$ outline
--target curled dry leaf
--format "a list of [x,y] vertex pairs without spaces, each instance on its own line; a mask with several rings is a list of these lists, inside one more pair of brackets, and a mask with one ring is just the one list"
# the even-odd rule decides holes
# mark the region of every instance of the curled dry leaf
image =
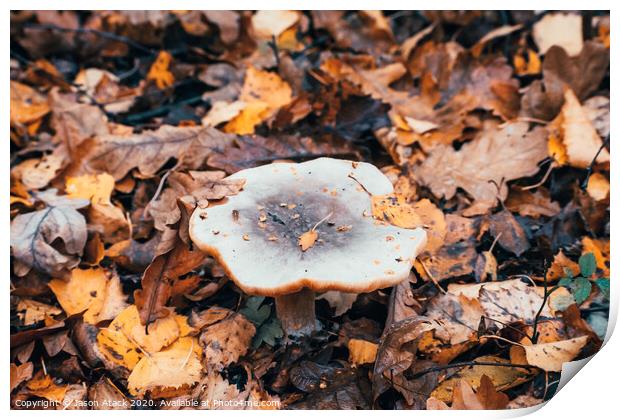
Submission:
[[[53,276],[62,277],[67,274],[68,270],[75,267],[78,263],[87,239],[86,221],[77,209],[87,206],[89,201],[81,199],[73,199],[63,196],[57,196],[55,188],[35,195],[35,197],[48,205],[43,209],[16,216],[11,223],[11,246],[12,254],[18,264],[13,267],[15,274],[22,276],[26,275],[31,268]],[[64,246],[61,250],[53,245],[57,239],[62,239]]]
[[538,367],[549,372],[561,372],[564,363],[574,360],[588,341],[587,335],[579,337],[561,341],[521,346],[511,346],[510,353],[511,362],[517,364],[527,364]]
[[450,199],[455,195],[458,187],[463,188],[478,202],[488,203],[487,208],[494,206],[498,199],[503,201],[507,197],[508,189],[506,182],[523,177],[536,174],[539,170],[538,163],[547,156],[545,129],[538,128],[528,132],[528,123],[515,122],[506,124],[501,128],[489,128],[472,141],[462,146],[457,152],[450,146],[438,146],[414,172],[422,184],[428,186],[436,197]]
[[199,381],[201,377],[202,366],[200,362],[201,351],[196,338],[192,337],[182,337],[166,348],[147,357],[143,357],[136,365],[128,379],[128,390],[133,396],[142,397],[148,391],[152,391],[159,388],[164,389],[177,389],[183,386],[192,385]]

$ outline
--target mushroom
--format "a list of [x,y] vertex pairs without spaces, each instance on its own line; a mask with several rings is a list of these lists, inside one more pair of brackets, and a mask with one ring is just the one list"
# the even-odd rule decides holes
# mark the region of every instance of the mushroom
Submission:
[[336,291],[362,293],[395,285],[408,277],[414,260],[426,241],[424,229],[403,229],[372,218],[371,195],[381,195],[393,192],[393,187],[387,177],[372,164],[327,158],[320,158],[303,163],[274,163],[237,172],[229,179],[246,179],[243,190],[218,205],[195,210],[190,220],[190,237],[199,249],[217,259],[229,277],[247,294],[275,297],[277,315],[287,336],[294,338],[309,335],[316,329],[315,310],[315,292]]

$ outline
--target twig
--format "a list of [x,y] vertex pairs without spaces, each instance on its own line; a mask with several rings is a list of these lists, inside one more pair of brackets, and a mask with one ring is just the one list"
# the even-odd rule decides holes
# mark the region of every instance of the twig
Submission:
[[[557,290],[560,286],[556,286],[549,290],[548,289],[547,274],[547,270],[545,269],[543,280],[544,294],[543,301],[534,319],[532,336],[531,338],[532,344],[536,344],[539,336],[538,326],[540,317],[550,295]],[[544,265],[546,269],[546,260]]]
[[584,180],[581,185],[581,189],[584,190],[586,189],[589,182],[589,179],[592,173],[596,160],[601,152],[609,141],[610,137],[611,136],[607,135],[596,154],[589,165],[586,169],[586,176]]
[[102,31],[90,28],[66,28],[51,24],[46,24],[26,23],[22,27],[38,30],[49,30],[61,32],[90,33],[98,36],[127,44],[135,48],[154,56],[156,52],[149,48],[125,36],[115,34],[110,32]]
[[423,268],[424,270],[431,280],[435,285],[443,294],[447,294],[446,290],[442,287],[439,283],[430,272],[423,262],[420,258],[417,258],[417,260]]
[[509,363],[493,362],[469,361],[471,362],[461,362],[449,364],[441,366],[432,367],[413,374],[412,379],[416,379],[425,375],[432,372],[445,370],[453,368],[467,367],[478,366],[487,366],[506,367],[527,369],[530,370],[536,368],[530,365]]
[[552,170],[558,166],[554,160],[549,166],[547,171],[543,177],[542,180],[532,185],[527,186],[525,187],[521,187],[521,190],[526,191],[528,190],[537,188],[543,185],[547,180]]

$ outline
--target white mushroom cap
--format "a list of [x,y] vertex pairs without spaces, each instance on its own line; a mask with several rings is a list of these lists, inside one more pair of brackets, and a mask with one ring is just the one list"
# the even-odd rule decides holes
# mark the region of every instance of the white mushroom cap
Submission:
[[[239,194],[227,198],[223,204],[196,210],[190,219],[190,235],[193,242],[203,251],[215,257],[224,268],[230,278],[246,293],[258,295],[277,296],[293,293],[306,287],[318,292],[333,290],[358,293],[367,292],[396,284],[407,278],[415,258],[426,242],[426,232],[421,229],[402,229],[372,218],[370,195],[390,194],[394,188],[387,178],[372,164],[327,158],[320,158],[303,163],[276,163],[237,172],[230,179],[245,179],[245,186]],[[316,229],[318,240],[308,249],[303,252],[298,243],[300,235],[312,229],[315,224],[326,218]]]

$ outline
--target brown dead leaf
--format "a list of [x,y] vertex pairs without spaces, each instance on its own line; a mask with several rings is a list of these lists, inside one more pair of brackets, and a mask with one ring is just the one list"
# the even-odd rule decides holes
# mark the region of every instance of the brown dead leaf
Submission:
[[[19,276],[25,276],[31,268],[53,276],[62,277],[66,274],[68,269],[75,267],[78,263],[87,239],[86,223],[84,217],[76,210],[88,205],[88,201],[81,199],[73,199],[62,196],[57,196],[55,188],[34,195],[37,199],[46,203],[47,207],[41,210],[16,216],[11,223],[11,246],[12,254],[17,263],[13,267],[14,272]],[[61,250],[51,244],[59,238],[63,240],[65,246]]]
[[596,160],[599,163],[608,162],[610,158],[609,154],[603,146],[602,150],[603,143],[592,123],[575,95],[571,90],[567,89],[564,94],[564,104],[560,114],[552,124],[552,125],[558,133],[558,137],[564,146],[568,164],[575,167],[584,168],[588,167],[599,150],[601,149]]
[[209,370],[219,371],[230,364],[238,361],[240,357],[244,356],[248,350],[256,330],[255,326],[242,315],[231,311],[225,310],[225,314],[221,313],[222,309],[218,308],[210,308],[208,312],[203,317],[212,312],[216,313],[219,320],[203,328],[200,337],[200,344],[204,349],[204,363]]
[[[506,390],[519,385],[529,380],[535,372],[535,368],[530,370],[521,368],[516,368],[508,366],[476,365],[476,362],[486,363],[509,364],[509,360],[493,356],[482,356],[472,360],[472,366],[461,368],[453,375],[441,382],[439,386],[432,392],[431,396],[446,403],[453,401],[453,393],[461,381],[465,382],[472,388],[476,390],[480,390],[484,375],[490,380],[491,384],[486,384],[485,387],[492,385],[495,390],[500,391]],[[483,388],[483,393],[489,394],[489,390]],[[503,397],[499,397],[501,402]]]
[[108,378],[102,377],[96,383],[89,387],[88,394],[88,400],[98,403],[93,406],[93,409],[104,410],[117,410],[128,409],[130,406],[130,401],[123,394]]
[[198,250],[193,250],[179,238],[176,231],[170,231],[174,236],[172,248],[164,253],[156,256],[144,272],[141,282],[142,288],[134,291],[134,298],[140,313],[140,318],[143,325],[148,325],[154,320],[168,316],[171,311],[165,306],[172,295],[172,286],[179,277],[193,270],[202,264],[206,256]]
[[63,150],[59,148],[52,153],[44,156],[39,159],[28,159],[11,168],[11,175],[22,182],[23,186],[30,190],[41,189],[46,187],[57,175],[60,170],[66,165],[67,157]]
[[519,188],[512,188],[504,204],[509,211],[517,213],[521,216],[538,217],[542,216],[551,217],[559,213],[561,209],[559,203],[551,200],[549,191],[543,187],[539,187],[533,192],[529,190],[523,190]]
[[533,175],[539,171],[538,163],[546,157],[547,153],[545,133],[544,129],[536,129],[528,132],[528,123],[506,123],[502,128],[489,128],[472,141],[462,146],[458,152],[450,146],[437,146],[425,161],[414,170],[421,183],[429,187],[437,198],[452,198],[456,193],[457,186],[465,189],[476,201],[489,203],[487,207],[492,207],[499,199],[503,201],[508,193],[507,181]]
[[17,306],[18,316],[22,321],[23,325],[31,325],[49,318],[51,318],[62,313],[62,311],[57,307],[49,305],[33,300],[25,298],[21,298]]
[[115,180],[120,180],[126,176],[132,168],[137,168],[143,176],[154,176],[157,172],[169,159],[174,158],[181,163],[180,167],[194,169],[201,165],[214,149],[223,147],[231,142],[234,137],[225,134],[211,127],[175,127],[164,125],[158,129],[130,135],[111,135],[97,137],[95,144],[86,158],[87,163],[90,168],[111,174]]
[[529,249],[530,245],[524,229],[510,211],[506,210],[503,210],[488,217],[489,223],[489,229],[491,234],[502,248],[519,256]]
[[315,141],[309,137],[289,136],[268,137],[256,136],[240,136],[226,143],[224,147],[214,150],[207,162],[210,167],[224,170],[230,174],[240,170],[268,163],[275,160],[286,159],[296,159],[312,158],[318,155],[338,157],[358,157],[357,153],[350,143],[337,139],[330,141]]
[[182,337],[168,347],[147,357],[143,357],[136,365],[128,379],[128,390],[134,396],[142,397],[146,392],[161,388],[168,388],[177,389],[186,385],[192,385],[200,380],[202,368],[200,361],[200,347],[195,337]]
[[516,346],[511,347],[510,352],[511,362],[517,364],[527,364],[538,367],[549,372],[561,372],[564,363],[574,360],[588,341],[588,336],[582,336],[576,338],[555,342],[535,344],[534,345]]
[[494,410],[505,409],[509,403],[509,399],[507,395],[497,391],[491,379],[487,375],[482,375],[478,389],[475,393],[468,381],[461,379],[457,384],[453,391],[452,406],[448,407],[446,403],[434,397],[427,399],[427,409],[431,409],[474,410]]
[[30,362],[19,365],[15,365],[14,363],[11,363],[10,368],[10,392],[12,392],[17,386],[23,382],[28,380],[32,377],[33,371],[33,364]]

